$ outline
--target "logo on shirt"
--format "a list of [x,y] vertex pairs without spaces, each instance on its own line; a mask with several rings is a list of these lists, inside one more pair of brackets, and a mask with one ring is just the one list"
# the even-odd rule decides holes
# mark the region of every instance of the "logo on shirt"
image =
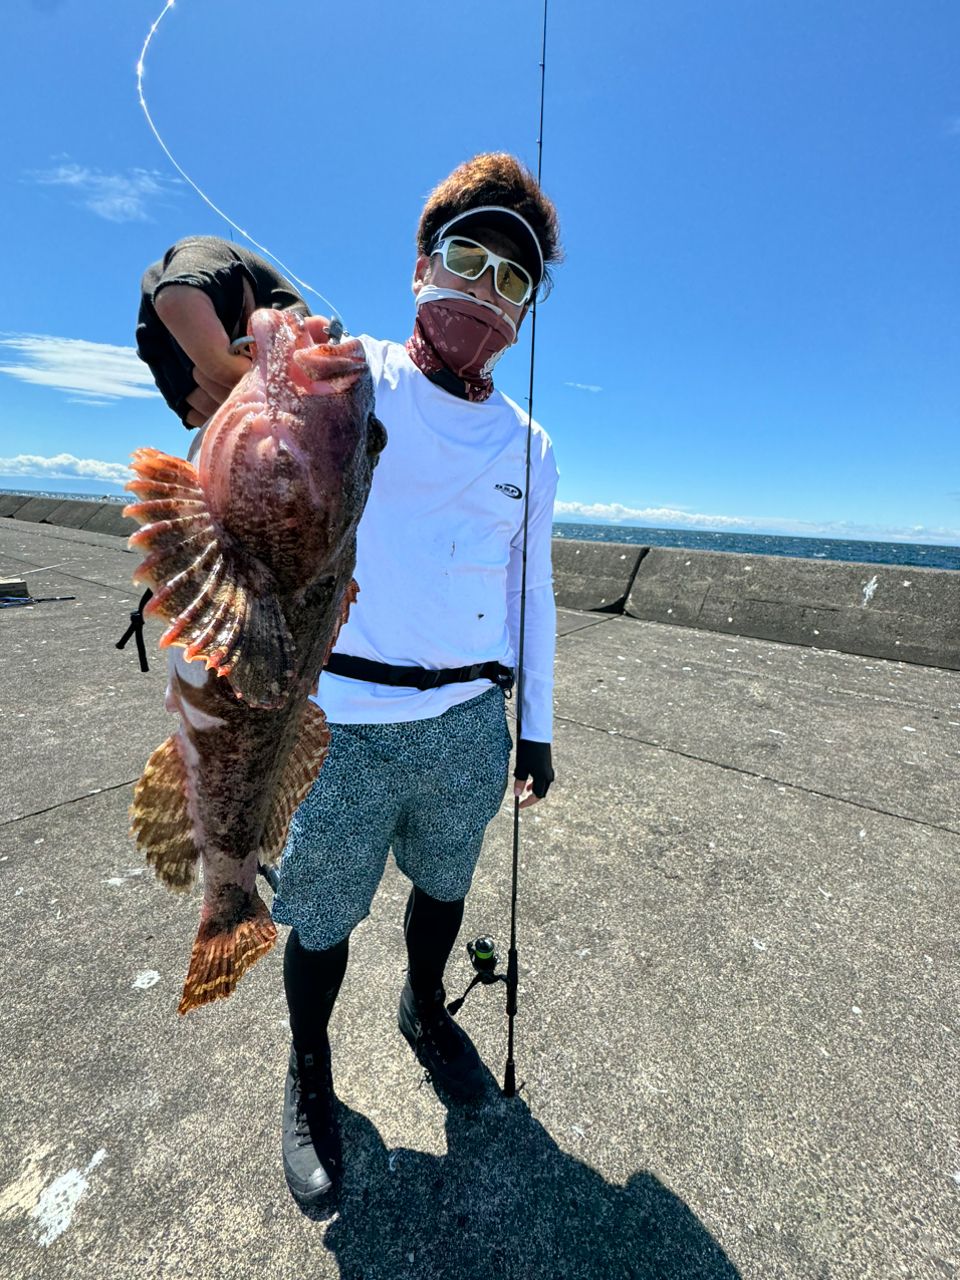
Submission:
[[511,484],[495,484],[496,489],[511,498],[518,499],[522,498],[522,490],[516,486]]

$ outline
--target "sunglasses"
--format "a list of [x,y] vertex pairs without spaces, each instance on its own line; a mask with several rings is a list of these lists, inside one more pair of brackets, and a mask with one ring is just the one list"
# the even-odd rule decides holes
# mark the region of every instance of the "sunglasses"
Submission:
[[513,261],[499,256],[477,242],[463,237],[452,236],[442,240],[433,251],[440,253],[445,269],[459,277],[471,280],[479,279],[489,267],[493,267],[496,293],[514,305],[521,305],[529,299],[535,288],[531,274],[521,265]]

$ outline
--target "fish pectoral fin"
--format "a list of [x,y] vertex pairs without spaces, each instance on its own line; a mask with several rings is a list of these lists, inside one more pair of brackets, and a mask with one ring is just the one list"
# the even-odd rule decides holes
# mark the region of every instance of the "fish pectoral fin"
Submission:
[[268,589],[252,590],[234,582],[232,617],[209,642],[203,639],[188,646],[185,652],[188,659],[204,657],[209,668],[226,678],[237,697],[253,708],[277,708],[284,705],[292,687],[296,672],[296,648],[279,599]]
[[152,753],[135,788],[133,802],[130,809],[131,831],[148,864],[153,867],[158,878],[175,892],[186,892],[196,880],[199,851],[193,839],[192,826],[187,806],[185,769],[176,741],[176,735],[172,735]]
[[262,899],[254,892],[242,894],[226,914],[214,914],[201,922],[194,944],[178,1012],[184,1014],[195,1008],[230,995],[244,974],[274,946],[277,930]]
[[146,553],[133,579],[150,586],[154,594],[144,614],[161,618],[169,624],[160,639],[160,647],[183,646],[187,660],[204,660],[206,668],[227,679],[237,697],[256,708],[276,708],[284,704],[296,675],[295,646],[270,572],[262,563],[243,555],[212,517],[193,465],[153,449],[137,449],[131,459],[138,478],[127,485],[141,500],[124,508],[124,513],[138,520],[142,526],[130,539],[130,545]]
[[329,747],[330,731],[323,711],[314,702],[307,702],[298,737],[291,752],[276,790],[271,810],[266,823],[258,860],[265,865],[271,865],[279,859],[285,845],[290,822],[295,811],[306,797],[316,779]]

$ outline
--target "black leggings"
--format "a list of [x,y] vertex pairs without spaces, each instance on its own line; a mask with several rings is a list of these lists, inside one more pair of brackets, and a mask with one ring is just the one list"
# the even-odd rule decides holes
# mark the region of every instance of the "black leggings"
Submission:
[[[302,1050],[317,1049],[325,1039],[328,1023],[345,974],[349,951],[349,938],[326,950],[312,951],[302,945],[294,928],[287,938],[283,966],[284,984],[294,1042]],[[415,995],[430,999],[443,985],[443,971],[459,932],[464,910],[464,901],[443,902],[413,887],[407,902],[404,921],[404,931],[408,955],[408,975]]]

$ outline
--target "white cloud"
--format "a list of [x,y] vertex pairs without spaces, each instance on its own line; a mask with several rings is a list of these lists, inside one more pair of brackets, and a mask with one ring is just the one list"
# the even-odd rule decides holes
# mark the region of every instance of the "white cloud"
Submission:
[[604,387],[593,384],[587,384],[571,381],[566,381],[563,385],[588,392],[597,393],[602,391]]
[[22,357],[21,363],[0,364],[0,373],[36,385],[45,386],[82,396],[87,403],[116,401],[121,398],[146,398],[158,396],[149,369],[137,356],[135,348],[46,335],[0,334],[0,346]]
[[50,457],[22,454],[8,458],[0,458],[0,475],[57,479],[76,478],[93,479],[121,485],[134,476],[132,470],[124,464],[93,459],[81,459],[69,454],[64,453]]
[[789,536],[850,540],[902,541],[917,542],[960,541],[960,530],[919,524],[908,526],[873,525],[848,521],[804,521],[789,517],[762,517],[699,513],[674,507],[632,508],[619,503],[589,503],[560,501],[555,504],[554,515],[557,520],[570,517],[602,523],[618,523],[637,524],[653,527],[753,533],[772,533]]
[[633,508],[617,503],[602,503],[556,502],[555,515],[572,515],[604,522],[639,522],[650,525],[678,525],[703,528],[707,523],[725,528],[741,528],[747,531],[752,522],[744,517],[718,516],[694,513],[674,507],[661,507]]
[[78,196],[83,206],[99,216],[114,222],[139,221],[149,220],[146,205],[147,201],[166,195],[179,182],[157,171],[134,169],[124,173],[109,174],[68,161],[50,170],[34,171],[28,174],[28,178],[41,185],[68,187]]

